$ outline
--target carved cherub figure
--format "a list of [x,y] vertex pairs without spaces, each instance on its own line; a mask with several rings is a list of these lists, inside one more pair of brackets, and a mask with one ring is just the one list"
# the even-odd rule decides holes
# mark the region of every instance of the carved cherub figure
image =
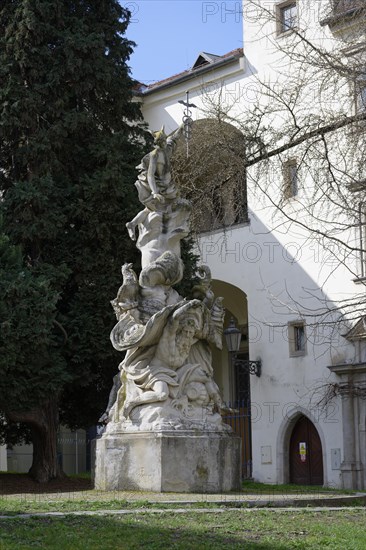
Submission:
[[122,314],[129,310],[136,309],[138,306],[139,283],[136,274],[132,268],[133,264],[131,263],[126,263],[122,266],[123,284],[119,289],[116,298],[110,302],[116,314],[117,319],[119,320]]
[[149,155],[149,163],[147,173],[147,180],[153,197],[164,203],[166,199],[165,195],[168,191],[172,180],[170,159],[178,138],[181,135],[183,127],[179,127],[169,138],[165,133],[164,126],[158,132],[154,132],[154,142],[155,148]]
[[165,209],[166,203],[173,200],[178,196],[176,187],[172,179],[171,172],[171,165],[170,160],[178,139],[182,132],[182,126],[169,136],[166,135],[163,126],[158,132],[153,132],[154,140],[154,149],[143,158],[141,164],[137,167],[140,171],[138,178],[135,184],[139,194],[139,199],[150,211]]

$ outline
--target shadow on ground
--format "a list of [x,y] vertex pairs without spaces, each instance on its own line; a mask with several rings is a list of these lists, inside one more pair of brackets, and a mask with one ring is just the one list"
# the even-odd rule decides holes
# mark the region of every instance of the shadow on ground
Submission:
[[44,484],[38,483],[26,474],[0,473],[0,495],[46,493],[74,492],[91,490],[93,487],[92,483],[90,479],[65,477],[61,479],[56,479]]

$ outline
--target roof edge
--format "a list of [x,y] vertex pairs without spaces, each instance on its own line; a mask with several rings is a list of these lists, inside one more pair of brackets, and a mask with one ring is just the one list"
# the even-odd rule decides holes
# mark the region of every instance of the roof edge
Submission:
[[165,79],[150,86],[146,89],[139,92],[140,95],[145,96],[150,95],[156,91],[160,91],[180,83],[194,78],[199,75],[212,71],[222,66],[227,65],[243,57],[244,57],[244,51],[240,48],[226,57],[222,57],[217,61],[203,65],[194,69],[190,69],[178,74],[175,76]]

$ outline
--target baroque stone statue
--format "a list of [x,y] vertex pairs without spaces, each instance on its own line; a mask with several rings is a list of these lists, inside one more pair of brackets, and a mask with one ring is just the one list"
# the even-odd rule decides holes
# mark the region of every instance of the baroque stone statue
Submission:
[[115,381],[110,402],[102,420],[108,423],[108,432],[117,426],[126,430],[149,430],[169,428],[179,429],[205,426],[214,430],[227,429],[220,416],[221,401],[217,385],[214,381],[209,343],[221,347],[224,312],[221,298],[215,298],[210,288],[210,272],[207,266],[200,267],[201,283],[193,288],[193,299],[182,298],[173,288],[183,278],[184,268],[180,254],[180,242],[188,233],[191,206],[188,201],[181,198],[172,177],[170,159],[181,132],[181,127],[170,136],[166,136],[163,128],[154,134],[154,150],[145,156],[138,168],[140,170],[136,184],[140,200],[145,207],[132,221],[126,224],[130,236],[134,241],[138,230],[137,245],[141,252],[142,260],[142,270],[138,278],[130,263],[122,266],[123,283],[112,303],[118,322],[111,334],[111,341],[116,350],[127,352],[120,366],[120,374]]
[[122,265],[123,281],[112,304],[118,321],[111,333],[111,340],[115,349],[125,354],[118,373],[114,378],[107,408],[100,420],[107,427],[96,443],[95,487],[102,490],[198,491],[217,492],[236,489],[240,486],[240,440],[222,420],[220,415],[221,401],[218,388],[213,378],[210,344],[221,349],[224,313],[221,298],[215,298],[211,286],[211,274],[208,266],[201,266],[198,271],[199,283],[194,286],[190,297],[182,297],[174,288],[184,277],[184,267],[181,257],[181,241],[188,233],[191,208],[189,201],[181,198],[172,176],[170,160],[182,128],[167,137],[163,128],[154,134],[154,149],[142,159],[136,184],[139,198],[144,207],[127,226],[128,232],[140,251],[142,268],[138,277],[130,263]]

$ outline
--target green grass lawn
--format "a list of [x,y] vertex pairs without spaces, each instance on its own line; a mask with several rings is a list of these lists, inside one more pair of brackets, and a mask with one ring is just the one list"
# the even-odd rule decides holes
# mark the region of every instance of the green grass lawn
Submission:
[[265,511],[252,511],[188,512],[183,514],[176,511],[163,513],[141,512],[126,516],[67,516],[62,518],[36,517],[27,519],[15,518],[0,521],[0,550],[18,550],[35,548],[50,549],[90,550],[127,549],[185,549],[211,550],[227,548],[234,549],[278,550],[293,549],[316,550],[324,548],[335,550],[364,550],[366,546],[366,510],[347,509],[340,511],[305,511],[287,512],[275,510]]
[[[130,492],[128,501],[125,493],[103,493],[93,490],[39,494],[5,495],[0,498],[0,514],[15,516],[7,519],[0,519],[0,550],[51,549],[89,550],[128,549],[185,549],[211,550],[227,548],[232,549],[283,550],[301,549],[364,550],[366,546],[366,509],[345,508],[341,511],[301,509],[295,511],[246,509],[245,496],[265,495],[286,496],[315,494],[320,496],[332,493],[336,496],[340,491],[318,487],[287,485],[268,485],[252,482],[244,482],[242,491],[221,497],[226,506],[208,501],[203,493],[197,502],[186,506],[178,501],[173,504],[155,501],[144,494]],[[22,518],[19,513],[60,512],[65,515],[61,517],[49,516]],[[127,515],[113,515],[112,510],[128,509],[131,513]],[[71,515],[71,512],[89,510],[93,515]],[[112,514],[98,515],[98,510],[109,510]],[[167,501],[174,497],[166,494]],[[236,510],[228,509],[235,504]],[[317,505],[316,497],[313,505]]]
[[[0,496],[0,515],[40,512],[70,512],[86,510],[94,511],[103,510],[113,510],[141,508],[171,508],[173,504],[164,504],[160,498],[155,499],[154,495],[136,493],[110,492],[103,492],[92,490],[85,491],[57,492],[43,494],[39,493],[26,493],[19,495],[6,495]],[[246,497],[255,501],[256,496],[268,496],[269,500],[283,496],[284,499],[296,496],[305,497],[311,493],[314,506],[318,506],[318,500],[324,497],[355,492],[326,489],[321,487],[288,485],[269,485],[253,482],[244,482],[242,491],[222,495],[220,500],[228,505],[238,507],[247,507]],[[200,508],[204,507],[211,508],[219,506],[214,502],[209,502],[206,494],[196,496],[197,502],[192,503],[191,508]],[[167,493],[164,499],[169,501],[176,500],[175,507],[181,507],[180,501]],[[349,505],[360,505],[362,502],[354,500]],[[188,494],[187,500],[191,499]]]

